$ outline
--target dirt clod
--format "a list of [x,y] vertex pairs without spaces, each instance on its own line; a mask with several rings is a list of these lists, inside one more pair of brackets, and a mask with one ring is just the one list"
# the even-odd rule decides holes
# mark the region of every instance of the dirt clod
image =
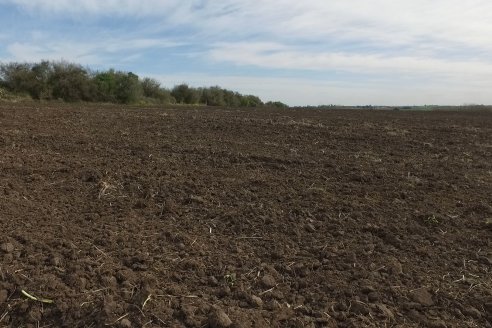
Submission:
[[356,314],[367,315],[370,313],[370,310],[368,306],[367,305],[360,302],[354,302],[351,307],[350,310],[352,312]]
[[475,319],[479,319],[482,317],[482,313],[477,309],[474,307],[471,306],[466,308],[462,311],[464,315],[471,317]]
[[311,223],[307,223],[305,226],[306,231],[310,232],[314,232],[316,231],[316,227]]
[[422,288],[417,290],[412,291],[410,295],[411,295],[412,300],[422,305],[423,306],[430,306],[434,305],[434,303],[432,295],[426,288]]
[[8,291],[3,289],[1,290],[0,291],[0,303],[5,303],[3,302],[7,301],[8,297]]
[[381,312],[383,316],[391,321],[392,321],[395,319],[395,315],[394,315],[393,311],[390,310],[386,305],[382,304],[378,304],[377,307],[378,310],[381,311]]
[[492,316],[492,302],[488,302],[483,305],[483,306],[485,310],[489,316]]
[[380,297],[379,293],[375,292],[372,292],[368,294],[368,299],[371,303],[375,303],[375,302],[379,301]]
[[3,252],[8,253],[12,253],[14,250],[15,249],[13,244],[8,242],[4,243],[3,242],[0,246],[0,248]]
[[217,307],[213,307],[209,315],[209,324],[211,328],[226,328],[231,326],[232,322],[228,315],[221,309]]
[[388,267],[390,271],[391,274],[395,275],[399,275],[403,273],[403,269],[402,265],[399,261],[399,260],[394,257],[391,257],[388,262]]
[[131,328],[132,326],[132,325],[131,321],[125,318],[123,319],[119,322],[119,327],[124,328]]
[[361,291],[366,294],[369,294],[377,291],[376,290],[373,286],[367,285],[369,286],[366,286],[362,287]]
[[444,321],[439,319],[437,320],[431,320],[427,321],[427,326],[431,328],[446,328],[448,327]]
[[264,275],[261,280],[262,286],[266,288],[272,288],[276,286],[276,282],[274,277],[272,275],[266,274],[268,275]]
[[252,295],[250,299],[250,303],[254,306],[258,308],[261,308],[263,305],[263,301],[260,297],[253,295]]

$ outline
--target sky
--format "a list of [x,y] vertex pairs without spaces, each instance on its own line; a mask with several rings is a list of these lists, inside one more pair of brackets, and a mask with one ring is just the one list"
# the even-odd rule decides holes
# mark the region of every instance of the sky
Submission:
[[470,0],[217,0],[0,0],[0,62],[20,61],[65,60],[99,70],[113,68],[155,78],[168,88],[184,82],[196,87],[217,85],[246,94],[258,95],[265,101],[278,100],[291,105],[431,105],[492,104],[492,0]]

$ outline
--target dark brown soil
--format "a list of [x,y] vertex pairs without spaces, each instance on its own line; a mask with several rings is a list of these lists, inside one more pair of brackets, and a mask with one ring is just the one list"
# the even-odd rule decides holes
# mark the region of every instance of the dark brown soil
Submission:
[[[321,327],[491,327],[492,314],[492,112],[436,112],[180,109],[146,109],[57,105],[2,105],[0,112],[0,327]],[[29,299],[22,290],[36,297],[52,300],[52,304]]]

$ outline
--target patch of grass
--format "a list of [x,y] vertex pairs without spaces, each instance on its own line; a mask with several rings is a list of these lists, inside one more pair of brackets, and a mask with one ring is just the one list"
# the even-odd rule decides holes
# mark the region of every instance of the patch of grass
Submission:
[[235,286],[234,285],[236,281],[236,274],[234,273],[230,273],[232,274],[226,274],[224,277],[225,282],[229,285],[231,286]]
[[435,215],[431,215],[424,220],[425,224],[433,226],[436,226],[441,224],[441,220]]

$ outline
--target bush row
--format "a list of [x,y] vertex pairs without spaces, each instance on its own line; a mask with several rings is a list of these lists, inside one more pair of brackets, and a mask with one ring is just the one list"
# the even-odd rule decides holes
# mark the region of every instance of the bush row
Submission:
[[90,102],[139,103],[153,103],[170,104],[174,103],[189,104],[202,104],[212,106],[250,107],[266,106],[279,107],[288,107],[280,102],[267,102],[265,105],[259,97],[252,95],[245,95],[219,87],[195,88],[191,87],[186,84],[180,84],[171,89],[164,88],[157,80],[146,77],[142,78],[131,72],[118,71],[111,69],[104,71],[93,71],[75,63],[62,62],[42,61],[38,63],[0,63],[0,87],[12,93],[19,94],[27,94],[35,100],[63,100],[69,102],[85,101]]

